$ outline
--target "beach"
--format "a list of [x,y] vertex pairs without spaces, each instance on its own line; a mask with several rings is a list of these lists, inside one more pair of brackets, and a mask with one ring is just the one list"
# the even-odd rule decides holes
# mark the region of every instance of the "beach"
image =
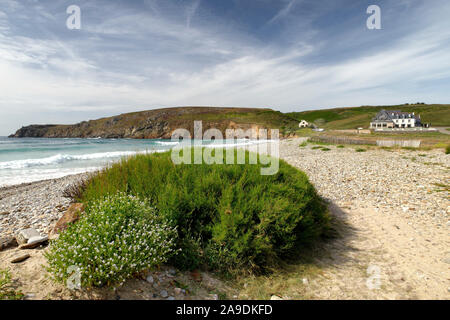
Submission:
[[[322,268],[322,273],[308,280],[308,285],[299,289],[307,298],[318,299],[448,299],[450,295],[450,251],[449,222],[450,206],[448,184],[449,179],[450,157],[441,150],[415,150],[370,148],[363,152],[358,152],[352,147],[338,148],[332,145],[326,146],[328,150],[316,149],[312,143],[300,148],[303,139],[289,139],[280,141],[280,158],[305,172],[320,194],[328,203],[340,235],[335,239],[324,244],[315,262]],[[0,188],[0,232],[2,236],[11,236],[21,229],[32,227],[43,233],[48,233],[70,204],[70,199],[63,197],[63,190],[86,175],[78,174],[59,178]],[[374,265],[380,270],[381,288],[371,289],[367,287],[367,268]],[[0,252],[0,268],[11,267],[8,259],[16,249]],[[23,290],[27,292],[27,280],[21,279],[33,270],[22,266],[12,268],[23,268],[23,274],[16,276]],[[36,279],[33,286],[34,292],[40,287]],[[294,297],[287,292],[282,298],[287,299]],[[22,265],[33,263],[33,257]],[[244,290],[238,298],[246,298]]]

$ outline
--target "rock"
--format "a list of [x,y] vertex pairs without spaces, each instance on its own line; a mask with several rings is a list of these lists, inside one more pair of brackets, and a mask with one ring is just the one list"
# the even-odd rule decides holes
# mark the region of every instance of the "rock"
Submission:
[[167,298],[168,296],[168,292],[166,290],[162,290],[160,293],[160,296],[164,298]]
[[175,276],[176,274],[176,270],[172,268],[171,267],[168,271],[168,274],[172,276]]
[[0,238],[0,251],[10,248],[18,246],[17,240],[13,237],[2,237],[4,238]]
[[48,236],[35,236],[37,237],[33,237],[28,240],[28,243],[20,245],[19,248],[20,249],[32,249],[37,247],[42,244],[43,244],[48,241]]
[[172,301],[176,299],[172,296],[170,296],[166,299],[169,300],[171,300]]
[[272,295],[270,299],[271,300],[284,300],[280,297],[275,295]]
[[5,216],[10,214],[10,212],[6,211],[2,212],[0,212],[0,216]]
[[450,258],[445,258],[447,259],[444,259],[441,261],[447,264],[450,264]]
[[217,294],[212,294],[210,295],[212,300],[219,300],[219,298]]
[[152,275],[148,275],[150,276],[147,276],[146,281],[151,284],[155,283],[154,282],[154,279]]
[[22,253],[20,254],[19,254],[12,258],[11,263],[18,263],[22,262],[30,257],[30,255],[26,253]]
[[80,203],[73,203],[67,210],[62,217],[58,220],[53,229],[52,233],[58,233],[67,229],[70,224],[75,222],[78,221],[81,216],[81,215],[84,210],[84,204]]
[[303,278],[302,281],[304,285],[308,285],[309,282],[307,278]]
[[180,288],[176,287],[174,290],[175,295],[178,295],[185,294],[185,290]]
[[41,236],[39,232],[35,229],[33,228],[30,228],[19,231],[19,232],[16,237],[17,242],[19,245],[26,244],[27,244],[29,239],[34,237],[38,237]]

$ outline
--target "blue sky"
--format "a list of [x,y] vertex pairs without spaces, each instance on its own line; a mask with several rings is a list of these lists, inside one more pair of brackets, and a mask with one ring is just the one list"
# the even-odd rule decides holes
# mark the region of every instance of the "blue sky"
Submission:
[[[163,107],[184,106],[268,107],[283,111],[295,111],[342,106],[397,104],[408,102],[450,103],[450,2],[446,0],[391,0],[387,1],[343,0],[326,1],[308,0],[106,0],[100,1],[0,0],[0,135],[10,134],[23,125],[34,123],[69,123],[127,112]],[[382,30],[367,30],[367,7],[373,3],[381,7]],[[74,4],[81,8],[81,30],[66,29],[67,7]]]

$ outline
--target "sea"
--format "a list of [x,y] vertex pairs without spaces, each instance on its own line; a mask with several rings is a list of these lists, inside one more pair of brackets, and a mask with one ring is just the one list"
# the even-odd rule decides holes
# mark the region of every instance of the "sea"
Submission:
[[[170,150],[179,143],[175,141],[159,139],[112,139],[90,138],[86,139],[76,138],[16,138],[0,137],[0,187],[49,179],[59,178],[68,175],[98,170],[115,161],[119,161],[123,157],[130,156],[139,153],[162,152]],[[221,141],[202,141],[201,144],[207,146],[225,146],[230,142],[225,140]],[[235,145],[243,146],[264,141],[241,140],[234,141]]]

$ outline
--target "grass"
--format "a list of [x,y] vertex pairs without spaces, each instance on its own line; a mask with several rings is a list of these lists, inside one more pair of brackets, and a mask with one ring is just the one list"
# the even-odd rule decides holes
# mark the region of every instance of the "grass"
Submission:
[[309,144],[307,143],[309,142],[305,141],[298,146],[302,148],[307,146]]
[[337,148],[345,148],[345,146],[343,145],[338,145]]
[[19,300],[23,298],[23,293],[15,291],[16,290],[12,289],[11,282],[11,275],[9,271],[7,270],[0,270],[0,300]]
[[235,271],[254,272],[264,272],[290,255],[297,245],[307,243],[316,239],[326,232],[329,218],[326,208],[305,174],[280,159],[277,174],[269,176],[261,175],[261,168],[266,167],[260,163],[266,156],[258,156],[259,164],[248,164],[251,154],[245,152],[246,164],[208,165],[173,164],[169,153],[134,156],[114,164],[91,178],[85,187],[79,200],[87,205],[107,195],[123,192],[147,199],[159,212],[177,227],[179,241],[176,246],[182,250],[171,262],[180,269],[193,269],[204,266],[210,269],[230,274]]
[[438,192],[439,191],[443,191],[450,192],[450,185],[449,185],[442,183],[434,183],[435,186],[439,188]]

